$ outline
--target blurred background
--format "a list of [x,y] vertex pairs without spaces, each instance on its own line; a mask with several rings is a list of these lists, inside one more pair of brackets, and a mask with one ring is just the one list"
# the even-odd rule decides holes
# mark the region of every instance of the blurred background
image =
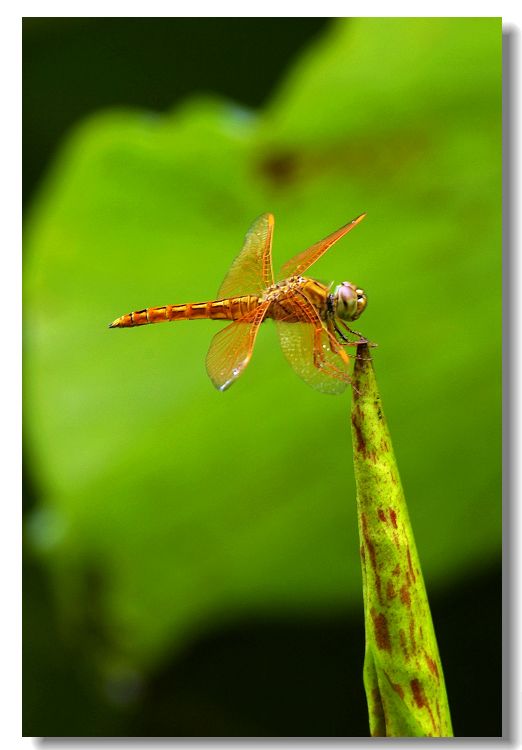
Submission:
[[252,220],[265,210],[275,212],[275,267],[365,210],[367,219],[318,263],[312,275],[325,281],[350,279],[367,289],[370,304],[358,327],[376,343],[375,366],[426,579],[457,736],[499,736],[501,724],[501,19],[27,18],[23,20],[24,134],[24,736],[368,736],[362,676],[364,637],[348,396],[328,397],[306,387],[286,365],[270,322],[259,336],[251,365],[231,390],[221,395],[211,387],[204,368],[206,349],[220,325],[211,320],[109,332],[107,323],[124,313],[147,306],[212,299]]

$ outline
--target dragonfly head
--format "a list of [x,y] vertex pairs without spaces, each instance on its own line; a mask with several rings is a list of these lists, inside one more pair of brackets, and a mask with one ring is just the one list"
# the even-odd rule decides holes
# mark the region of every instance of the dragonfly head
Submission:
[[367,304],[367,298],[365,292],[354,284],[346,281],[338,285],[335,289],[333,296],[335,314],[343,320],[349,321],[356,320],[362,313],[365,309]]

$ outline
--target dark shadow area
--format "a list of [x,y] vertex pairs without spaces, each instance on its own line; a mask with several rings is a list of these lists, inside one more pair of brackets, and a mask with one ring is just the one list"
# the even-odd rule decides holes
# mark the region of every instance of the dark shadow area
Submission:
[[[26,584],[26,627],[24,659],[24,734],[46,736],[274,736],[335,737],[368,735],[367,711],[362,681],[364,642],[362,614],[297,620],[270,618],[240,622],[203,637],[142,684],[131,679],[109,687],[99,682],[89,649],[82,643],[64,645],[43,580],[33,568]],[[430,598],[445,673],[456,736],[494,737],[501,735],[501,571],[499,566]],[[30,625],[39,622],[36,632]]]
[[272,92],[284,71],[294,58],[329,22],[329,18],[25,18],[23,25],[23,195],[25,205],[67,131],[85,116],[107,107],[137,107],[159,112],[167,111],[191,94],[204,93],[227,97],[238,104],[250,107],[260,107]]

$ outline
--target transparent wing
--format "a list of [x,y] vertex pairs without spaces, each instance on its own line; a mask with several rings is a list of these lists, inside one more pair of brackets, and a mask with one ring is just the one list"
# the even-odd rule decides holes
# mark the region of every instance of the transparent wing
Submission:
[[304,296],[296,294],[292,299],[286,298],[281,304],[281,313],[276,319],[281,346],[285,356],[296,373],[311,387],[324,393],[335,394],[342,393],[351,381],[348,371],[349,359],[347,354],[322,322],[315,308]]
[[281,269],[280,278],[285,278],[296,275],[301,275],[314,263],[336,242],[361,222],[366,215],[366,212],[359,216],[324,239],[316,243],[306,250],[295,256],[284,264]]
[[241,374],[250,360],[258,331],[268,309],[268,303],[260,306],[253,311],[230,324],[214,336],[207,354],[206,363],[207,372],[215,387],[222,391],[226,390]]
[[259,295],[267,287],[273,284],[273,276],[271,254],[274,218],[270,212],[259,217],[252,225],[246,235],[242,250],[232,264],[218,291],[218,299],[248,294]]

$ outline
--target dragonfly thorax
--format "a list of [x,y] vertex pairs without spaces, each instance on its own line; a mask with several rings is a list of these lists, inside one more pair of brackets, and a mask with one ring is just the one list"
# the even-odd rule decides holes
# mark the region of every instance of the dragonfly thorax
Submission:
[[266,288],[261,299],[262,302],[267,301],[273,302],[278,300],[287,293],[288,293],[297,287],[304,285],[307,281],[306,277],[298,276],[292,276],[276,283]]
[[366,307],[367,303],[367,298],[365,292],[354,284],[346,281],[338,285],[332,295],[332,299],[335,315],[344,320],[350,321],[355,320],[360,316]]

